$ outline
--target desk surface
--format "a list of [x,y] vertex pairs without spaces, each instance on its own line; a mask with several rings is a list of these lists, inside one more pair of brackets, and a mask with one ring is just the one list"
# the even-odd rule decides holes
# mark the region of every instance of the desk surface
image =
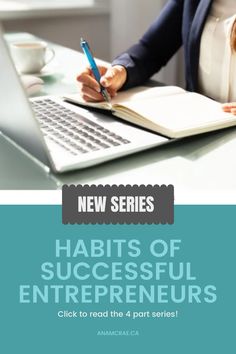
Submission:
[[[62,175],[54,174],[49,174],[42,169],[29,158],[8,142],[0,135],[0,189],[57,189],[64,183],[126,184],[130,183],[145,184],[174,184],[178,194],[193,195],[202,195],[218,193],[236,193],[236,128],[226,130],[183,140],[130,156],[87,169]],[[61,94],[76,91],[76,85],[75,78],[80,66],[84,64],[84,58],[80,53],[55,45],[56,57],[52,67],[55,72],[53,76],[44,78],[45,84],[43,94]],[[15,40],[15,35],[9,35],[8,40]],[[25,34],[17,34],[18,38],[28,36]]]

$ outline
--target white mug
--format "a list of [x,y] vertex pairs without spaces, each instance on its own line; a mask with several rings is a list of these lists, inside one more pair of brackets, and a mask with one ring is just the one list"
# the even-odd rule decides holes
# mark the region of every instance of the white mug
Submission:
[[55,54],[53,49],[48,47],[47,43],[43,41],[29,41],[27,42],[15,42],[11,44],[11,51],[12,55],[17,71],[23,74],[30,74],[39,73],[43,68],[46,65],[54,58]]

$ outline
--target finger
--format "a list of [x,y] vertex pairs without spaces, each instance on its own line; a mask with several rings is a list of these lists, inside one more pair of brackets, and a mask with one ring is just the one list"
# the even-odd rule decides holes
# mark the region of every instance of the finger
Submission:
[[110,66],[106,66],[98,65],[98,68],[101,76],[105,75],[109,67]]
[[231,108],[231,113],[235,115],[236,115],[236,108],[232,109]]
[[84,98],[83,96],[89,97],[91,99],[95,101],[100,101],[104,100],[102,94],[97,92],[98,91],[93,90],[92,88],[85,85],[84,84],[81,88],[81,96]]
[[113,97],[117,96],[117,90],[110,88],[107,89],[107,90],[110,96]]
[[101,81],[100,81],[103,86],[107,88],[110,87],[110,86],[115,84],[117,73],[115,69],[113,68],[109,68],[105,74],[105,75],[101,77]]
[[81,94],[82,99],[87,102],[96,103],[103,101],[104,101],[104,100],[103,96],[102,99],[95,99],[91,97],[86,95],[87,94],[83,94],[82,96]]
[[77,75],[77,78],[76,78],[79,82],[83,80],[84,76],[92,76],[92,71],[89,67],[85,67],[87,68],[84,68],[80,71],[79,72]]
[[229,103],[223,104],[223,105],[222,107],[225,112],[229,112],[233,109],[236,109],[236,102],[231,102],[233,103]]
[[78,82],[83,84],[94,89],[95,91],[100,92],[101,89],[99,84],[91,74],[88,74],[88,71],[82,71],[84,72],[79,73],[76,79],[77,79]]
[[97,102],[97,101],[88,96],[84,95],[82,95],[83,100],[87,102]]
[[231,112],[231,108],[227,106],[224,106],[222,107],[223,111],[229,113],[227,112]]

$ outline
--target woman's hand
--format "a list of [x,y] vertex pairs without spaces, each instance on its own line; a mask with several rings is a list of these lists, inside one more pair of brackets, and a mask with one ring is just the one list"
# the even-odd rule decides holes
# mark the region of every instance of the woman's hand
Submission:
[[[111,97],[114,97],[119,89],[123,86],[127,78],[127,74],[126,69],[122,66],[118,65],[114,66],[106,65],[97,65],[101,75],[101,79],[100,82],[102,86],[106,88],[109,93]],[[104,99],[101,93],[101,89],[93,74],[91,68],[87,67],[80,72],[77,77],[77,80],[79,84],[79,91],[81,95],[84,100],[90,102],[103,101]]]
[[233,103],[229,103],[223,104],[222,109],[223,107],[224,112],[232,113],[232,114],[236,115],[236,102],[231,102]]

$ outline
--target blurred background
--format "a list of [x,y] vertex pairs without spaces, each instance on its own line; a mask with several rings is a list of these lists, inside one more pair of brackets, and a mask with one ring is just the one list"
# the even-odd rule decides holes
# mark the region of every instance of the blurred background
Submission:
[[[76,50],[80,50],[79,45],[81,35],[88,40],[96,57],[110,61],[118,54],[122,52],[139,39],[139,38],[159,13],[168,0],[13,0],[0,0],[0,18],[3,24],[6,32],[28,32],[42,38],[68,47]],[[182,51],[180,51],[170,62],[155,78],[168,84],[175,84],[184,87],[183,63]]]

